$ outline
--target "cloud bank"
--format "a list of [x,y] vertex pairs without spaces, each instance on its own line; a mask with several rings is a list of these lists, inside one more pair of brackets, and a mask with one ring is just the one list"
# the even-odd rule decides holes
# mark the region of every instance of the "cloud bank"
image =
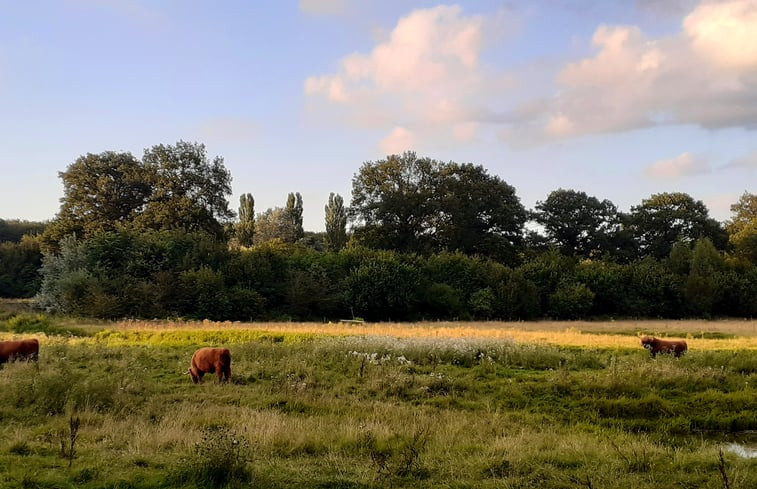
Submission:
[[[635,25],[598,25],[591,39],[591,55],[567,62],[556,71],[540,73],[549,89],[535,95],[527,80],[518,80],[518,75],[481,64],[483,48],[501,38],[489,26],[502,12],[486,16],[466,15],[459,6],[442,6],[412,11],[398,21],[386,39],[376,44],[370,52],[349,54],[342,58],[336,73],[309,76],[303,83],[306,96],[340,108],[351,126],[385,129],[387,135],[381,147],[390,147],[389,141],[399,140],[398,127],[419,137],[464,142],[475,141],[482,127],[496,127],[502,139],[514,145],[539,144],[550,141],[671,124],[693,125],[709,129],[740,127],[752,129],[757,127],[757,26],[757,0],[732,0],[699,2],[682,17],[679,30],[670,35],[654,38]],[[690,171],[696,166],[681,155],[676,164],[657,162],[648,172],[659,174]]]

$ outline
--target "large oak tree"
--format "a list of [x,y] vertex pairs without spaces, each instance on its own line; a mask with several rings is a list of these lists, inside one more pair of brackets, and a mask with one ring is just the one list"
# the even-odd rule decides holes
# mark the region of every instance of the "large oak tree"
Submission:
[[407,252],[428,253],[445,250],[481,255],[507,262],[514,261],[522,245],[526,212],[512,187],[498,177],[489,175],[483,167],[470,164],[443,163],[427,158],[420,158],[413,152],[406,152],[401,155],[391,155],[384,160],[364,163],[353,179],[350,216],[355,224],[355,238],[369,247]]
[[660,259],[668,257],[675,242],[693,243],[702,238],[708,238],[717,249],[722,250],[727,246],[728,236],[718,221],[709,217],[708,209],[702,201],[697,201],[687,194],[681,192],[653,194],[649,199],[644,199],[640,205],[632,207],[629,222],[632,234],[637,241],[642,256],[650,256]]
[[57,244],[63,237],[74,234],[81,239],[98,233],[115,230],[122,226],[159,230],[172,229],[207,232],[220,237],[223,233],[223,222],[235,216],[228,206],[227,196],[231,193],[231,177],[220,156],[209,161],[204,145],[180,141],[174,145],[159,145],[146,149],[142,162],[129,153],[106,152],[81,156],[60,175],[65,189],[59,212],[43,234],[43,242],[49,248],[57,248]]

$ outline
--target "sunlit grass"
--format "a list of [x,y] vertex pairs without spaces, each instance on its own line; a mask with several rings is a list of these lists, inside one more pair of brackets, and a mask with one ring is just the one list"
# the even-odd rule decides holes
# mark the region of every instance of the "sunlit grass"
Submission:
[[[643,321],[604,322],[470,323],[443,322],[354,324],[133,321],[94,323],[67,319],[66,326],[87,332],[79,337],[54,334],[61,323],[31,318],[27,325],[41,325],[39,332],[0,332],[0,339],[35,336],[41,341],[40,362],[5,364],[0,373],[0,488],[199,487],[201,475],[214,467],[208,460],[224,460],[225,440],[241,439],[247,444],[239,459],[246,469],[236,487],[342,487],[359,488],[418,487],[537,488],[600,487],[604,488],[723,487],[718,465],[719,450],[735,439],[757,429],[757,337],[752,332],[755,322]],[[197,387],[184,375],[193,351],[203,345],[228,345],[232,352],[233,382],[219,385],[212,377]],[[686,337],[691,351],[680,360],[666,356],[652,360],[640,345],[636,333]],[[732,489],[757,487],[757,469],[752,461],[726,452],[726,469]],[[70,415],[82,419],[72,469],[59,452]]]

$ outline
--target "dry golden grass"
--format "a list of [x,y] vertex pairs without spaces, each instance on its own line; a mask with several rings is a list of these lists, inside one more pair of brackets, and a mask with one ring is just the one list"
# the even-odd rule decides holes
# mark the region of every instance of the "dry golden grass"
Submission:
[[[757,350],[757,320],[734,320],[712,321],[697,320],[619,321],[598,322],[578,321],[498,322],[427,322],[405,323],[313,323],[301,322],[261,323],[215,322],[205,320],[193,322],[161,321],[124,321],[114,324],[117,330],[167,331],[191,331],[252,330],[279,333],[340,335],[345,336],[384,336],[408,338],[462,338],[511,339],[519,342],[595,348],[639,348],[639,335],[648,334],[686,338],[691,349],[708,350],[736,350],[740,349]],[[732,338],[701,338],[702,333],[729,335],[736,336]]]

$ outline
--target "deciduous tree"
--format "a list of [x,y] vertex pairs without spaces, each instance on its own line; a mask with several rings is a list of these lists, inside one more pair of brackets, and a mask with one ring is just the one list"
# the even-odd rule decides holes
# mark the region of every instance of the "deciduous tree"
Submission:
[[370,247],[408,252],[425,253],[446,250],[477,254],[507,262],[514,261],[523,244],[523,229],[526,219],[526,213],[512,187],[497,177],[489,175],[483,167],[470,164],[442,163],[426,158],[419,158],[412,151],[399,155],[391,155],[385,160],[365,163],[353,178],[352,201],[349,214],[356,226],[355,235],[358,241]]
[[115,230],[118,225],[131,222],[143,211],[151,197],[152,190],[144,166],[131,154],[108,151],[98,154],[89,154],[80,157],[63,172],[58,173],[64,184],[64,194],[59,212],[44,232],[42,241],[46,246],[55,248],[57,243],[65,236],[75,234],[80,238],[85,238],[95,233]]
[[252,194],[249,193],[240,195],[239,220],[235,230],[237,239],[240,245],[245,246],[250,246],[253,244],[255,229],[255,223],[254,200]]
[[330,251],[339,251],[346,245],[347,241],[346,225],[347,221],[347,213],[341,196],[332,192],[329,196],[328,202],[325,208],[325,219],[326,235],[325,240],[326,248]]
[[145,151],[143,161],[148,181],[152,188],[152,192],[143,212],[138,215],[134,222],[139,226],[151,229],[180,229],[186,231],[203,231],[220,237],[223,233],[222,223],[234,217],[234,212],[229,209],[227,195],[231,195],[231,175],[225,167],[222,156],[208,160],[204,144],[180,141],[174,145],[157,145]]
[[302,197],[299,192],[296,193],[290,193],[288,196],[287,203],[285,209],[285,218],[289,221],[289,225],[293,232],[293,241],[296,241],[304,237],[303,220],[303,202]]
[[608,200],[600,200],[583,192],[572,190],[559,189],[550,193],[546,200],[537,202],[533,214],[534,220],[543,226],[548,239],[564,253],[581,257],[600,255],[612,251],[613,238],[620,228],[620,219],[616,206]]
[[736,254],[748,260],[753,264],[757,264],[757,195],[746,192],[729,208],[733,214],[733,218],[726,223],[726,229],[729,235],[729,240]]
[[724,249],[728,241],[728,236],[720,224],[715,220],[709,217],[708,210],[703,202],[695,200],[686,193],[661,193],[652,195],[649,199],[643,200],[641,204],[631,208],[630,222],[632,234],[638,242],[641,255],[662,259],[668,256],[674,243],[681,241],[692,243],[701,238],[708,237],[716,249]]

